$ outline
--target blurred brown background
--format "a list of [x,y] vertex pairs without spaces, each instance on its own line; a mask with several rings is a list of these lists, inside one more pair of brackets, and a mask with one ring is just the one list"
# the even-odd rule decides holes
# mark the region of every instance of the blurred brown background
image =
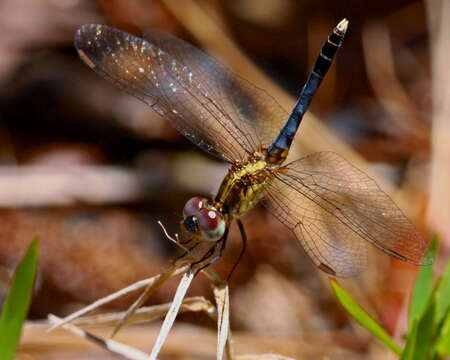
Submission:
[[[161,220],[172,234],[177,231],[184,202],[196,194],[210,195],[216,190],[227,167],[192,145],[145,105],[112,87],[82,63],[73,46],[73,32],[84,23],[108,24],[139,35],[148,27],[163,30],[194,43],[219,59],[231,69],[269,92],[289,111],[328,32],[345,16],[351,23],[345,43],[314,101],[297,137],[297,154],[332,149],[371,173],[394,198],[427,238],[438,231],[442,238],[442,258],[447,253],[450,239],[449,151],[450,77],[450,1],[377,1],[217,0],[213,1],[99,0],[4,0],[0,2],[0,217],[0,297],[6,292],[11,274],[34,235],[41,237],[40,270],[30,317],[39,320],[51,312],[61,316],[128,284],[163,271],[179,253],[163,235],[155,221]],[[249,238],[249,248],[231,281],[231,323],[238,352],[274,352],[301,359],[331,359],[390,358],[386,352],[347,317],[331,296],[326,278],[318,274],[289,232],[262,208],[256,208],[243,218]],[[417,269],[375,252],[373,262],[362,278],[342,283],[398,338],[402,335],[406,302]],[[198,353],[196,358],[214,357],[214,325],[200,315],[183,315],[186,333],[213,348],[211,354]],[[54,356],[51,335],[26,333],[22,353],[45,359]],[[226,277],[241,247],[235,227],[225,257],[213,268]],[[176,284],[171,282],[151,298],[151,304],[171,300]],[[195,280],[189,294],[211,296],[208,283],[201,277]],[[175,359],[189,354],[189,341],[185,347],[171,352]],[[78,358],[97,357],[90,348],[77,354]],[[115,309],[124,309],[133,298],[114,303]],[[26,344],[45,342],[40,352]]]

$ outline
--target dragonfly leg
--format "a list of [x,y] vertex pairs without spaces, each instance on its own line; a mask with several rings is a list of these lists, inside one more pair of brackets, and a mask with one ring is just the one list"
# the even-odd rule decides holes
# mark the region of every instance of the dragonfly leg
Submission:
[[[222,238],[221,242],[221,246],[219,252],[220,253],[213,258],[211,259],[210,260],[206,266],[208,266],[213,264],[216,262],[223,256],[227,241],[227,236],[226,236]],[[228,234],[229,233],[225,234],[228,235]]]
[[202,266],[195,270],[196,272],[197,273],[202,270],[218,261],[223,255],[225,249],[226,243],[226,238],[221,239],[223,240],[218,241],[212,249],[214,249],[213,254],[217,248],[217,247],[221,241],[221,245],[220,249],[219,254],[210,259],[209,260],[208,262],[202,265]]
[[180,255],[176,257],[173,261],[173,263],[175,263],[181,259],[182,259],[198,246],[201,243],[197,242],[192,245],[185,251]]
[[191,267],[203,262],[213,255],[216,250],[218,245],[220,241],[216,242],[215,242],[213,246],[198,260],[192,263],[191,262]]
[[244,253],[245,253],[247,246],[247,241],[248,239],[243,224],[240,219],[237,219],[237,222],[241,236],[242,242],[242,248],[239,254],[237,259],[234,264],[230,272],[227,277],[227,281],[229,281],[234,271],[241,260]]
[[197,273],[201,270],[213,264],[219,260],[223,255],[226,246],[228,235],[228,227],[223,237],[213,245],[207,253],[199,260],[191,264],[191,267],[200,263],[201,263],[209,258],[216,252],[217,248],[220,243],[220,249],[218,254],[210,259],[203,265],[197,269],[196,268],[196,273]]

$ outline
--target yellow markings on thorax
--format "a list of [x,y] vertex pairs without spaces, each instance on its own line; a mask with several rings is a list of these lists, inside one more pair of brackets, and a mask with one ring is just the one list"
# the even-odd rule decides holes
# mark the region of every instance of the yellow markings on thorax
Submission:
[[234,172],[234,176],[236,179],[240,179],[247,175],[251,175],[254,174],[259,170],[260,170],[264,169],[267,165],[266,161],[262,160],[260,160],[254,163],[251,163],[243,167],[240,171],[236,172]]
[[270,169],[272,169],[263,158],[258,160],[244,164],[236,164],[231,168],[221,185],[216,200],[227,207],[231,213],[238,215],[247,211],[255,205],[263,196],[265,187],[269,185],[272,178]]

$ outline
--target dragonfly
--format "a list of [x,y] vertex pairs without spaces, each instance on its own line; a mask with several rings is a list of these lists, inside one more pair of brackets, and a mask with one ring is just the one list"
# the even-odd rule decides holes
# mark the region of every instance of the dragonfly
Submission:
[[206,152],[228,163],[230,168],[222,182],[215,197],[196,196],[188,200],[183,209],[182,229],[195,244],[206,243],[208,250],[201,259],[207,266],[219,260],[224,253],[231,224],[237,222],[243,241],[243,253],[247,243],[247,236],[240,217],[260,202],[280,221],[290,229],[314,264],[326,274],[336,277],[351,277],[359,275],[367,266],[369,243],[393,257],[417,265],[426,265],[432,262],[425,253],[428,243],[420,236],[415,227],[388,195],[370,177],[334,152],[317,152],[286,163],[287,156],[302,119],[344,39],[349,22],[344,18],[329,34],[314,64],[295,106],[289,115],[271,95],[226,68],[215,59],[192,45],[174,36],[154,29],[145,31],[142,38],[105,25],[87,24],[80,27],[75,33],[75,45],[81,59],[98,74],[116,86],[145,103],[189,140]]

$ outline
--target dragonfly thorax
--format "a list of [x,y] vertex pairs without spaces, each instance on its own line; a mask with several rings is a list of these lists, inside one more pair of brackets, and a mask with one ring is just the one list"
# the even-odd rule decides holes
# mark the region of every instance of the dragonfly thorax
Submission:
[[226,227],[226,223],[222,214],[209,200],[203,197],[198,196],[188,200],[183,209],[183,220],[181,223],[184,228],[190,233],[194,235],[199,240],[212,241],[212,242],[220,240],[224,235]]
[[216,203],[220,204],[229,211],[232,216],[237,217],[246,212],[256,205],[264,195],[266,189],[273,180],[275,172],[282,171],[281,166],[270,164],[266,161],[266,154],[259,151],[251,155],[246,162],[237,162],[232,163],[229,171],[222,183],[215,199]]

